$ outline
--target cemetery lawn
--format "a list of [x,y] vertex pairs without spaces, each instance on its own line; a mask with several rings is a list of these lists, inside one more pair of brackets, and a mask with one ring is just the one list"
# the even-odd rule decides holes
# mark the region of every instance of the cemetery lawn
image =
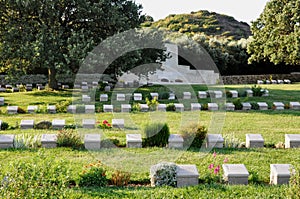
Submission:
[[[177,113],[173,112],[161,113],[131,113],[130,115],[118,113],[98,113],[89,115],[81,114],[72,115],[67,113],[49,114],[44,113],[8,115],[4,113],[7,105],[17,105],[26,110],[28,105],[39,105],[56,104],[66,100],[72,100],[73,94],[71,90],[55,92],[37,91],[23,93],[1,93],[0,96],[5,98],[6,105],[1,107],[0,120],[7,122],[12,127],[17,127],[22,119],[33,119],[37,123],[44,120],[51,121],[55,119],[65,119],[67,124],[81,125],[82,116],[94,118],[98,121],[107,120],[111,123],[112,118],[127,118],[129,122],[125,122],[125,130],[88,130],[92,132],[99,131],[107,138],[119,140],[119,149],[105,149],[94,153],[84,150],[77,150],[69,148],[17,150],[18,149],[0,150],[0,183],[4,175],[12,169],[11,164],[36,158],[42,164],[46,164],[42,154],[53,159],[53,162],[63,160],[69,171],[72,186],[64,188],[68,198],[288,198],[289,186],[284,185],[280,186],[269,185],[270,165],[277,163],[299,165],[300,161],[300,149],[278,149],[274,146],[284,141],[284,134],[300,134],[300,111],[290,110],[279,111],[271,110],[263,111],[253,110],[249,111],[215,112],[201,111],[200,113],[190,112]],[[126,149],[126,133],[140,133],[143,126],[149,122],[167,121],[171,133],[180,133],[180,127],[191,122],[199,122],[208,128],[209,133],[217,132],[235,139],[240,143],[245,142],[245,135],[251,133],[261,133],[265,140],[265,148],[257,149],[234,148],[222,149],[216,149],[212,151],[193,149],[186,151],[169,150],[168,154],[172,157],[176,157],[173,161],[178,164],[196,164],[200,175],[198,186],[183,188],[172,188],[168,187],[150,188],[149,166],[139,167],[150,162],[156,164],[156,156],[148,158],[153,153],[165,150],[158,148]],[[85,165],[99,161],[108,167],[108,178],[111,179],[111,174],[116,168],[131,172],[131,179],[129,186],[123,187],[110,186],[103,188],[96,187],[86,188],[75,186],[77,180]],[[222,183],[205,183],[210,172],[208,167],[213,161],[217,164],[223,164],[224,158],[228,158],[228,163],[233,164],[241,163],[245,165],[250,173],[248,186],[235,186]],[[241,100],[249,102],[267,102],[269,105],[276,101],[287,103],[291,101],[300,101],[300,84],[293,84],[289,85],[261,85],[270,91],[270,97],[241,98]],[[33,134],[58,133],[54,130],[30,130],[22,131],[18,128],[1,131],[1,134]],[[227,85],[225,89],[243,90],[253,85]],[[146,156],[144,161],[136,160],[126,161],[126,157],[137,156]],[[80,93],[75,93],[75,99],[79,100]],[[215,150],[217,157],[213,160],[212,154]],[[204,88],[195,86],[194,90],[201,90]],[[97,102],[96,106],[101,107],[102,103]],[[83,130],[79,127],[78,132]],[[181,92],[185,89],[183,85]],[[228,101],[233,101],[229,97]],[[151,92],[156,90],[152,88]]]

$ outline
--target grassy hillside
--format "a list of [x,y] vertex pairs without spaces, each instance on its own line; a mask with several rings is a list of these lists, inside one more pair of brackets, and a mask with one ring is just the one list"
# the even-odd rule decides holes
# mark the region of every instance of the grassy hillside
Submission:
[[178,31],[182,33],[203,33],[209,36],[218,36],[233,37],[233,39],[248,38],[251,34],[250,28],[248,24],[244,22],[240,22],[234,19],[233,17],[203,10],[204,11],[193,12],[189,14],[170,15],[164,19],[154,22],[147,22],[142,25],[148,27],[165,28],[171,31]]

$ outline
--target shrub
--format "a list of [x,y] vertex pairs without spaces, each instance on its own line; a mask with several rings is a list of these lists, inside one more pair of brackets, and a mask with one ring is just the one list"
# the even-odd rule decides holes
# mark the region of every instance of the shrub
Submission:
[[77,148],[81,148],[83,146],[80,135],[75,131],[71,129],[63,129],[62,131],[61,129],[57,135],[57,143],[58,147],[66,147]]
[[101,162],[100,161],[97,163],[85,165],[83,172],[80,174],[79,179],[79,186],[92,186],[103,187],[107,185],[106,171],[103,167]]
[[187,125],[181,130],[181,131],[184,141],[184,146],[187,147],[192,147],[201,148],[203,142],[206,137],[207,133],[207,128],[197,123],[191,123]]
[[56,112],[59,113],[65,113],[67,112],[67,108],[71,103],[71,101],[67,100],[63,101],[62,101],[58,103],[54,106],[56,106]]
[[101,121],[103,122],[96,122],[98,123],[98,127],[102,129],[111,129],[112,127],[112,125],[106,120]]
[[168,105],[167,103],[166,111],[176,111],[176,109],[174,103],[169,103]]
[[40,136],[35,135],[23,134],[19,134],[15,136],[14,143],[14,147],[17,148],[24,149],[33,148],[37,148],[42,145],[41,144]]
[[106,86],[108,86],[108,84],[103,82],[100,82],[99,85],[99,89],[100,91],[104,91]]
[[132,112],[140,112],[141,111],[140,104],[138,103],[134,103],[132,107]]
[[76,112],[79,113],[85,113],[85,105],[84,105],[80,104],[82,105],[77,105],[76,108]]
[[159,164],[152,166],[150,170],[151,185],[154,186],[171,186],[176,187],[177,183],[176,176],[176,172],[177,168],[176,164],[172,163],[159,163]]
[[76,129],[78,127],[74,124],[68,124],[70,125],[66,125],[65,124],[64,129]]
[[206,103],[201,105],[201,110],[208,110],[208,104]]
[[161,147],[165,147],[168,143],[168,139],[170,135],[169,128],[167,124],[165,123],[152,123],[154,124],[149,124],[145,126],[144,131],[145,138],[143,140],[143,146],[147,146],[154,147],[154,146]]
[[6,122],[2,122],[1,125],[1,130],[7,130],[9,128],[9,124]]
[[232,134],[226,134],[223,136],[224,140],[224,147],[227,148],[239,148],[237,147],[241,146],[241,141],[237,138],[235,137],[234,133],[230,133]]
[[157,107],[159,104],[159,102],[158,102],[156,97],[155,97],[151,100],[150,101],[147,97],[146,99],[146,103],[148,106],[150,111],[155,111]]
[[237,99],[234,99],[232,103],[235,105],[235,109],[237,110],[241,110],[242,108],[242,103],[240,98],[235,98]]
[[23,108],[19,107],[18,106],[17,112],[20,114],[25,114],[26,112]]
[[9,168],[8,172],[2,172],[0,175],[2,174],[1,179],[5,179],[2,182],[3,187],[0,188],[0,192],[1,198],[67,198],[67,191],[66,187],[68,187],[70,183],[70,171],[67,165],[66,161],[58,161],[53,157],[49,157],[40,153],[39,155],[31,159],[19,159],[12,163]]
[[52,123],[49,121],[42,121],[40,122],[35,125],[35,129],[50,129],[52,127]]
[[226,90],[225,93],[227,98],[232,98],[232,93],[228,90]]
[[251,89],[253,92],[253,96],[255,96],[259,97],[263,95],[264,93],[264,92],[260,86],[255,85],[251,87]]
[[160,93],[159,94],[159,99],[165,100],[169,99],[170,95],[169,92],[162,92]]
[[259,105],[255,102],[250,103],[251,105],[251,109],[255,110],[259,110]]
[[124,186],[128,185],[128,184],[130,180],[131,174],[129,172],[125,172],[117,170],[112,174],[112,176],[111,183],[116,186]]

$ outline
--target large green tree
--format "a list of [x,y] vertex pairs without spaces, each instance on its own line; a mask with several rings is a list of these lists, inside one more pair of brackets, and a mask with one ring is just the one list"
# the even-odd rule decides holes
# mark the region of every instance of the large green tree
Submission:
[[251,42],[248,47],[248,51],[251,55],[249,59],[249,63],[256,61],[270,61],[276,64],[299,65],[300,63],[300,0],[272,0],[267,3],[265,8],[263,12],[257,20],[252,23],[251,29],[253,34],[253,38]]
[[56,74],[59,72],[65,72],[70,71],[75,74],[78,70],[81,62],[87,54],[91,50],[102,41],[108,37],[120,32],[137,27],[145,17],[141,16],[141,6],[135,4],[135,2],[124,0],[7,0],[0,0],[0,51],[2,70],[14,75],[19,74],[23,74],[34,68],[48,68],[49,84],[50,88],[57,88],[57,83]]

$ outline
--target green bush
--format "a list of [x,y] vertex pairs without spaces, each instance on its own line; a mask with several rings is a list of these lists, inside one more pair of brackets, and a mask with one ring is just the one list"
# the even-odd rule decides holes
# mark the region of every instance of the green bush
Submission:
[[63,101],[62,101],[58,103],[54,106],[56,106],[56,112],[59,113],[65,113],[67,112],[67,108],[71,103],[71,101],[67,100]]
[[160,93],[159,94],[159,99],[164,100],[168,100],[170,96],[169,92],[162,92]]
[[259,97],[263,95],[264,93],[264,92],[260,86],[255,85],[251,87],[251,89],[253,92],[253,96],[255,96]]
[[15,136],[14,142],[14,146],[15,148],[24,149],[33,148],[37,148],[42,145],[41,144],[40,136],[27,134],[19,134]]
[[252,102],[250,103],[251,105],[251,109],[255,110],[259,110],[259,106],[256,102]]
[[235,98],[237,99],[234,99],[232,103],[235,105],[235,110],[241,110],[242,108],[242,103],[240,98]]
[[177,167],[176,164],[172,163],[159,163],[159,164],[152,166],[150,170],[151,185],[154,186],[169,186],[176,187],[177,183],[176,174]]
[[130,180],[131,174],[129,172],[119,171],[121,170],[116,170],[112,175],[111,182],[113,185],[118,186],[124,186],[128,185],[128,184]]
[[64,129],[76,129],[77,128],[76,124],[68,124],[70,125],[66,125],[65,124]]
[[9,128],[9,124],[6,122],[2,122],[1,125],[1,130],[7,130]]
[[132,112],[140,112],[141,111],[140,104],[138,103],[134,103],[132,107]]
[[187,125],[180,131],[184,140],[184,146],[189,148],[190,147],[201,148],[203,142],[206,137],[207,133],[207,128],[197,123],[191,123]]
[[67,165],[68,165],[66,161],[57,161],[55,157],[50,157],[40,154],[32,159],[19,159],[13,162],[6,171],[1,171],[0,178],[3,179],[1,184],[0,191],[1,198],[67,198],[68,194],[67,195],[68,190],[67,188],[70,184],[70,171]]
[[106,171],[103,167],[100,161],[97,163],[89,164],[85,166],[83,171],[80,175],[79,178],[79,186],[92,186],[103,187],[107,185]]
[[161,147],[165,147],[168,143],[168,139],[170,135],[169,128],[167,124],[165,123],[152,123],[154,124],[149,124],[145,126],[144,130],[144,134],[145,138],[143,140],[143,146],[147,147],[156,147],[154,146]]
[[48,129],[52,128],[52,123],[49,121],[42,121],[40,122],[35,125],[35,129]]
[[82,147],[83,146],[80,135],[75,131],[72,129],[62,129],[64,130],[60,130],[57,135],[57,143],[58,147],[68,147],[75,148],[77,149]]
[[167,103],[166,111],[176,111],[176,109],[174,103],[169,103],[168,105]]
[[206,103],[201,105],[201,110],[208,110],[208,104]]
[[146,99],[146,103],[148,106],[150,111],[155,111],[156,110],[158,105],[159,105],[159,102],[158,102],[156,97],[155,97],[151,100],[150,101],[147,97]]

